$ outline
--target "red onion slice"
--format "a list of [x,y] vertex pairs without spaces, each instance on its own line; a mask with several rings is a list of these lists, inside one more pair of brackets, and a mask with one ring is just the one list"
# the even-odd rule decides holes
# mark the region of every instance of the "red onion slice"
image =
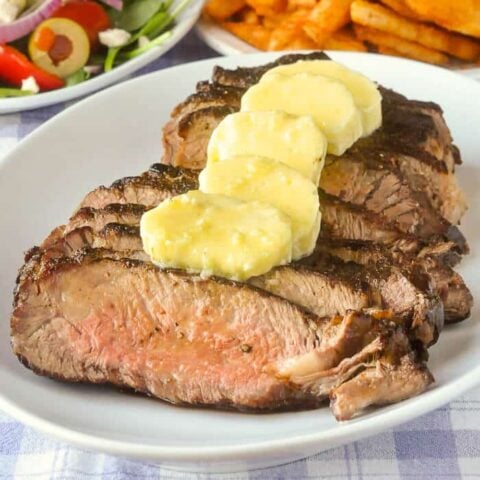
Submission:
[[123,1],[121,0],[100,0],[104,3],[108,5],[117,10],[122,10],[123,8]]
[[53,12],[62,4],[62,0],[45,0],[40,6],[30,13],[19,17],[18,19],[11,23],[3,25],[0,25],[0,44],[11,42],[29,34],[39,24],[44,20],[50,17]]

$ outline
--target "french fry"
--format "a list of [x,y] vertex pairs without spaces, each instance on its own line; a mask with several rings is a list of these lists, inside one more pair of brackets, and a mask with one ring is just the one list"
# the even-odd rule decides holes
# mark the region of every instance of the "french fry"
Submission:
[[424,20],[423,18],[408,7],[404,0],[380,0],[382,4],[388,7],[395,12],[403,17],[413,20],[420,21]]
[[397,51],[406,57],[422,61],[429,63],[442,65],[447,63],[449,59],[447,55],[437,51],[409,41],[397,36],[373,29],[357,25],[354,26],[356,36],[360,39],[370,43],[379,48],[382,47],[386,47]]
[[241,39],[258,49],[263,50],[267,50],[268,48],[271,33],[261,25],[254,25],[243,22],[223,22],[223,27]]
[[445,28],[476,37],[480,37],[480,2],[477,0],[463,1],[458,0],[454,1],[450,0],[406,0],[407,6],[420,16]]
[[247,4],[253,8],[258,15],[269,15],[285,11],[288,4],[288,0],[246,0]]
[[350,19],[350,7],[353,0],[321,0],[311,11],[309,16],[303,27],[306,34],[318,45],[322,46],[332,33],[340,29],[349,23]]
[[305,9],[305,8],[309,9],[313,8],[317,4],[317,0],[288,0],[288,3],[287,10],[292,11],[293,11],[297,9]]
[[286,17],[277,27],[272,30],[268,47],[269,50],[293,49],[293,47],[287,47],[297,40],[302,32],[303,25],[306,19],[306,14],[303,10],[299,10],[294,13]]
[[368,50],[365,44],[360,40],[356,38],[353,32],[350,28],[345,28],[335,33],[330,37],[328,38],[324,44],[324,48],[331,50],[339,50],[356,51],[365,52]]
[[256,25],[260,24],[260,17],[254,10],[247,8],[240,12],[240,16],[241,22],[243,22],[252,25]]
[[292,13],[282,12],[284,13],[280,13],[261,17],[262,24],[263,24],[265,28],[273,30],[274,29],[280,26],[283,22],[289,18]]
[[[387,47],[380,45],[377,47],[378,53],[379,53],[391,56],[399,57],[404,58],[407,56],[398,51],[393,48]],[[410,58],[415,59],[412,57],[407,57]]]
[[227,1],[223,0],[209,0],[206,5],[205,8],[206,13],[216,20],[222,21],[227,19],[242,9],[246,4],[246,0],[231,0]]
[[313,50],[319,48],[312,39],[305,34],[307,33],[301,31],[283,48],[286,50]]
[[353,21],[358,24],[398,36],[411,42],[415,42],[428,48],[445,52],[455,57],[465,60],[471,61],[477,59],[480,55],[480,45],[474,41],[438,28],[403,18],[394,12],[378,4],[372,3],[366,0],[356,0],[352,3],[351,10],[351,16]]

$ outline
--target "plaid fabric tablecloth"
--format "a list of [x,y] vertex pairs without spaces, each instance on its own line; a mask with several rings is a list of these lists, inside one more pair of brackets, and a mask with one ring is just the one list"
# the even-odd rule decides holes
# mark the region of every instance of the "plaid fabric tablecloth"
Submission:
[[[441,409],[395,429],[369,439],[324,452],[310,458],[276,468],[247,471],[235,474],[196,474],[172,472],[161,467],[81,450],[43,436],[0,411],[0,479],[64,480],[68,479],[89,480],[103,479],[112,480],[120,479],[201,480],[205,479],[230,480],[301,480],[306,479],[357,480],[480,479],[480,393],[479,389]],[[24,137],[49,118],[66,107],[62,104],[34,111],[0,117],[0,158],[4,155]],[[176,64],[216,56],[215,52],[204,46],[193,32],[183,40],[178,46],[156,62],[137,74],[142,74]]]

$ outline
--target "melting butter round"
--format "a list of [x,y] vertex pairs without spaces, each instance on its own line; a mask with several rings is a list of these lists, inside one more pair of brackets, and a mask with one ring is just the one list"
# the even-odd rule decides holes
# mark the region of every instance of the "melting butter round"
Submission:
[[214,162],[240,155],[253,155],[273,159],[285,164],[297,170],[303,175],[318,184],[326,153],[327,145],[326,138],[310,116],[299,116],[291,115],[281,111],[260,111],[256,112],[240,112],[229,115],[223,119],[213,132],[208,145],[208,162]]
[[257,201],[245,202],[222,195],[210,194],[195,190],[164,201],[155,208],[146,212],[141,218],[140,231],[144,250],[151,257],[152,261],[162,267],[180,268],[206,276],[215,275],[241,281],[267,272],[275,266],[290,263],[292,256],[292,241],[291,224],[289,218],[279,210],[269,205]]
[[210,163],[201,173],[199,178],[200,190],[209,193],[223,194],[237,199],[247,201],[256,200],[271,205],[286,214],[291,220],[293,240],[293,259],[298,259],[310,254],[314,249],[320,228],[320,217],[318,191],[315,184],[295,170],[279,162],[265,158],[253,156],[238,156],[215,163]]
[[300,73],[307,73],[326,76],[337,80],[343,83],[349,90],[353,96],[356,105],[359,109],[362,115],[363,135],[367,136],[380,127],[382,122],[381,95],[375,83],[365,76],[338,63],[331,60],[315,60],[311,61],[299,61],[295,63],[276,67],[266,72],[261,80],[267,79],[271,74],[294,75]]
[[277,73],[271,73],[249,89],[243,96],[241,102],[241,111],[252,111],[281,110],[294,115],[310,115],[327,138],[328,144],[328,152],[337,155],[341,155],[359,138],[363,135],[362,116],[356,105],[352,94],[342,82],[325,76],[308,73],[300,73],[292,75],[284,75]]

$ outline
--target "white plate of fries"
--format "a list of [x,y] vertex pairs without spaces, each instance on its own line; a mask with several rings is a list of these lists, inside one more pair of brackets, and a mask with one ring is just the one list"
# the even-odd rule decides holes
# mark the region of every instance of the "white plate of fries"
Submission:
[[220,0],[211,0],[206,3],[203,17],[198,26],[198,31],[205,42],[217,52],[228,55],[268,50],[291,50],[314,49],[360,51],[371,51],[392,56],[399,56],[456,69],[474,78],[480,79],[480,5],[476,11],[472,2],[440,0],[278,0],[234,0],[227,2]]

